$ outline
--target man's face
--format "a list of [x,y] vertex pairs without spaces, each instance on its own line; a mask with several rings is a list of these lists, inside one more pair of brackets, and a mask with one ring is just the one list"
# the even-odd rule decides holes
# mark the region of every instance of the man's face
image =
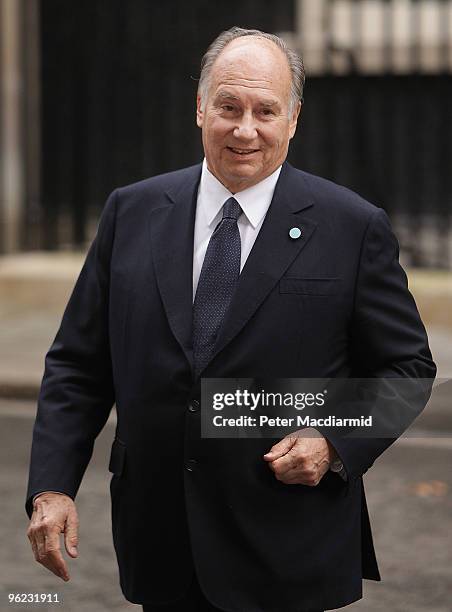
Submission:
[[286,159],[289,142],[295,132],[300,106],[300,102],[289,118],[289,102],[291,82],[291,73],[285,54],[273,43],[265,39],[242,37],[230,42],[218,57],[212,67],[204,107],[198,94],[197,103],[197,125],[202,128],[202,140],[208,168],[229,191],[236,193],[254,185],[270,175]]

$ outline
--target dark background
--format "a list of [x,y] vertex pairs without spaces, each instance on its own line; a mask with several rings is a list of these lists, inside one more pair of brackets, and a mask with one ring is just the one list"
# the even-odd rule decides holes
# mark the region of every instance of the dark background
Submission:
[[[80,0],[75,3],[41,0],[42,124],[42,180],[41,197],[44,249],[62,248],[63,242],[82,247],[92,237],[93,227],[106,198],[115,187],[201,161],[202,153],[200,134],[195,122],[195,100],[200,60],[209,43],[221,31],[235,24],[275,32],[294,30],[294,2],[290,0],[269,1],[246,0],[217,3],[208,0],[155,2],[150,0]],[[385,72],[375,77],[355,73],[351,57],[351,69],[347,76],[324,75],[308,78],[303,112],[288,160],[296,166],[348,186],[390,213],[409,264],[431,267],[449,267],[450,217],[452,194],[452,80],[449,74],[422,75],[415,72],[402,76]],[[66,220],[67,232],[61,232],[62,218]]]

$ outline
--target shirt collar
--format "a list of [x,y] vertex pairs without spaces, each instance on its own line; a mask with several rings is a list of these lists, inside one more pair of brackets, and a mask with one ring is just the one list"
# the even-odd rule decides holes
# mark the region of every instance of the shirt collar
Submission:
[[207,167],[206,159],[204,157],[202,168],[200,187],[200,192],[202,199],[205,212],[205,218],[208,225],[211,226],[218,215],[225,201],[233,196],[239,203],[245,215],[253,228],[257,227],[267,212],[271,202],[276,184],[281,170],[281,165],[270,175],[255,185],[237,193],[233,194],[211,173]]

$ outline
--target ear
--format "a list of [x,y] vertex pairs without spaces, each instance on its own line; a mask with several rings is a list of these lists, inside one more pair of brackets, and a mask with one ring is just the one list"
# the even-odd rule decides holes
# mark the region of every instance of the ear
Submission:
[[302,106],[302,104],[300,100],[293,112],[292,116],[289,122],[290,123],[289,128],[289,140],[290,138],[291,140],[295,133],[297,125],[298,118],[300,114]]
[[203,115],[204,115],[203,111],[201,107],[201,97],[199,93],[197,96],[197,103],[196,118],[197,126],[201,128],[203,124]]

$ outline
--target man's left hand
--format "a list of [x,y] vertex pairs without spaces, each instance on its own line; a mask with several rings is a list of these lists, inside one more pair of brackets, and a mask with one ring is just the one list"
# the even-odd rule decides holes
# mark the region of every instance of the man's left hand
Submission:
[[335,458],[335,450],[328,441],[311,427],[291,433],[273,446],[269,452],[264,457],[278,480],[287,484],[301,484],[309,486],[316,486],[329,468],[330,464]]

